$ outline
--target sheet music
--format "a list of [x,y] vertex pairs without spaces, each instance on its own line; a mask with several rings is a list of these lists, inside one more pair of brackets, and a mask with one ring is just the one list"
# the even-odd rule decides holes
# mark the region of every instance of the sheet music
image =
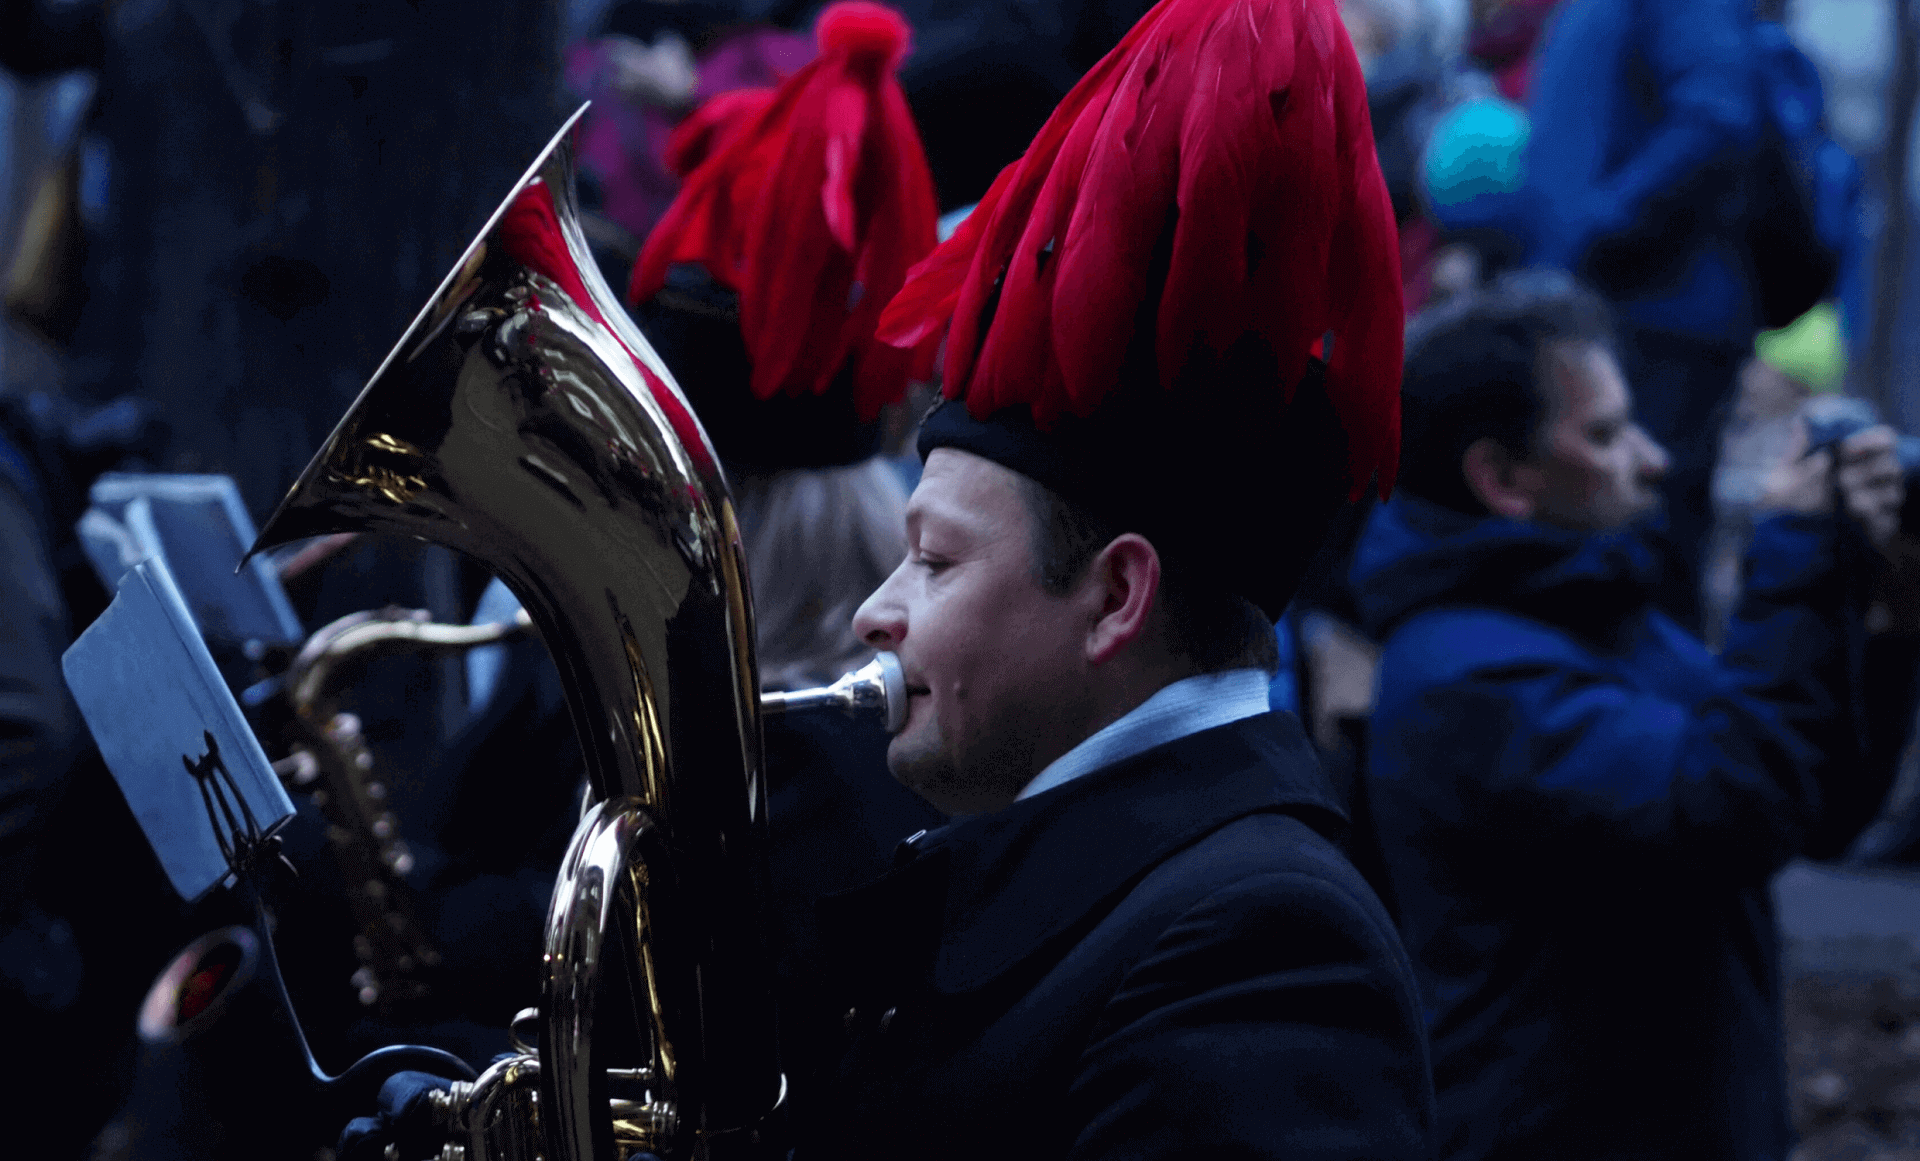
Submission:
[[201,897],[230,873],[229,853],[248,839],[271,835],[295,810],[220,674],[164,563],[155,557],[128,569],[111,604],[62,657],[67,682],[109,767],[176,890],[189,901]]

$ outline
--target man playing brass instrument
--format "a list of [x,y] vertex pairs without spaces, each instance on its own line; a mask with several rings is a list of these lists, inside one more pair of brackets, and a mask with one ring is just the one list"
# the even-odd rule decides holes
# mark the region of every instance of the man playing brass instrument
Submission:
[[907,509],[909,557],[856,615],[856,632],[902,660],[911,707],[888,753],[894,775],[957,818],[904,844],[890,876],[822,904],[827,943],[841,958],[847,1040],[830,1140],[803,1142],[800,1157],[1113,1156],[1425,1157],[1431,1097],[1415,983],[1389,917],[1340,849],[1345,820],[1294,718],[1266,711],[1272,627],[1335,505],[1393,472],[1402,315],[1392,217],[1371,144],[1361,75],[1332,1],[1165,0],[1081,83],[955,236],[916,270],[881,322],[882,338],[909,344],[946,326],[945,396],[919,433],[926,472]]

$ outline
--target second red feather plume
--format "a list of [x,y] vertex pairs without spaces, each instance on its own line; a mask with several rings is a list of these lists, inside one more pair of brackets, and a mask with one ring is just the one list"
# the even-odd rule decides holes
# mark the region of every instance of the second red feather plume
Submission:
[[741,334],[752,364],[752,391],[758,398],[823,391],[852,361],[858,413],[868,419],[903,395],[909,378],[929,375],[937,335],[895,348],[874,339],[880,312],[935,243],[936,202],[924,150],[894,71],[909,50],[907,24],[889,8],[858,0],[829,5],[815,26],[822,54],[773,90],[751,96],[724,94],[696,113],[676,136],[673,156],[689,164],[682,191],[650,235],[633,272],[627,295],[635,304],[658,292],[677,263],[699,263],[715,282],[739,293]]

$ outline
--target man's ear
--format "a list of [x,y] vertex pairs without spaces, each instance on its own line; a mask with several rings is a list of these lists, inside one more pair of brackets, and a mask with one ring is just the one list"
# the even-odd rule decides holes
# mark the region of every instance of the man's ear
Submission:
[[1536,508],[1534,471],[1516,458],[1494,438],[1484,436],[1469,446],[1462,458],[1461,469],[1468,488],[1487,510],[1497,516],[1518,520],[1532,519]]
[[1091,617],[1085,646],[1087,663],[1097,667],[1120,653],[1145,631],[1159,588],[1161,570],[1157,550],[1144,538],[1131,532],[1115,538],[1094,558],[1083,581],[1083,591]]

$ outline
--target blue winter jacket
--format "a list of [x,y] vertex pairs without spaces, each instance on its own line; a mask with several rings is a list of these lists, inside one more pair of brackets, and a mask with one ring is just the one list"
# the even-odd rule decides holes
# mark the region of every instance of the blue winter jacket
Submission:
[[1497,231],[1510,237],[1523,263],[1572,270],[1602,289],[1631,324],[1739,346],[1747,345],[1761,321],[1744,230],[1770,192],[1753,188],[1755,159],[1769,132],[1783,140],[1797,163],[1821,240],[1850,264],[1858,248],[1859,170],[1824,133],[1819,75],[1776,24],[1756,22],[1748,0],[1565,0],[1543,40],[1532,79],[1520,185],[1467,197],[1434,190],[1434,214],[1451,229]]
[[1384,644],[1366,783],[1374,823],[1420,983],[1433,1046],[1441,1157],[1785,1158],[1792,1145],[1782,1056],[1777,946],[1768,877],[1796,854],[1833,855],[1867,821],[1886,786],[1860,784],[1855,701],[1864,541],[1834,517],[1779,517],[1761,524],[1749,557],[1749,585],[1719,658],[1646,602],[1658,561],[1634,535],[1583,535],[1503,520],[1465,517],[1403,494],[1376,511],[1357,550],[1353,578],[1367,626]]
[[[1685,229],[1665,271],[1643,270],[1649,281],[1621,305],[1622,312],[1637,322],[1744,343],[1755,330],[1742,257],[1731,235],[1740,208],[1734,175],[1758,143],[1766,118],[1762,85],[1753,58],[1751,0],[1569,0],[1557,13],[1541,48],[1530,90],[1527,180],[1534,193],[1531,261],[1578,271],[1603,239],[1633,232],[1663,234],[1649,219],[1662,217]],[[1635,255],[1640,264],[1657,255]]]

